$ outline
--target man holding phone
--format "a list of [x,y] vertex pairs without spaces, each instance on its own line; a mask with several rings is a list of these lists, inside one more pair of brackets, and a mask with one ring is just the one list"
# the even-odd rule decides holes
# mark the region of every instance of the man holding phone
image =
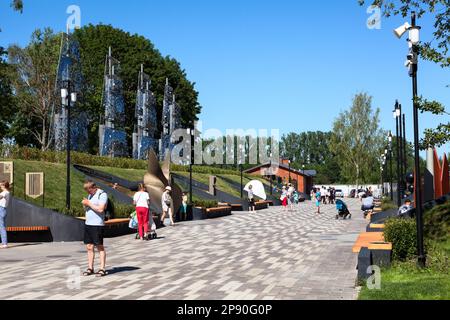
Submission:
[[[95,183],[91,181],[87,181],[84,185],[84,189],[88,194],[88,198],[83,199],[82,203],[85,209],[86,215],[84,242],[86,246],[88,254],[88,269],[82,274],[85,276],[89,276],[94,274],[98,277],[102,277],[108,274],[105,269],[106,263],[106,253],[103,242],[104,238],[105,214],[108,202],[108,195],[102,190],[97,187]],[[100,257],[100,267],[99,271],[95,273],[94,270],[95,248],[99,251]]]

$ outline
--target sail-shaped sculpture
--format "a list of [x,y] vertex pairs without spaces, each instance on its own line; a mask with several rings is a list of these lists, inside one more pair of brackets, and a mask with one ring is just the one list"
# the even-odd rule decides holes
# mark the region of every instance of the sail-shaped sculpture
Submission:
[[162,128],[161,139],[159,143],[159,154],[161,161],[167,153],[172,151],[175,141],[172,141],[172,135],[176,130],[181,128],[181,114],[179,106],[176,102],[175,96],[173,92],[173,88],[169,85],[168,78],[166,81],[164,96],[162,116]]
[[154,150],[158,147],[156,138],[157,130],[157,124],[156,101],[150,87],[151,83],[150,77],[144,73],[143,65],[141,65],[141,69],[139,75],[135,114],[137,123],[133,135],[133,158],[143,160],[147,158],[149,150]]
[[[57,72],[56,91],[60,92],[61,88],[66,87],[69,83],[72,92],[76,92],[78,97],[77,103],[71,103],[71,149],[77,151],[86,152],[88,148],[88,117],[86,113],[81,110],[79,106],[82,99],[82,79],[80,55],[79,44],[68,31],[67,33],[62,33],[60,54]],[[60,99],[58,99],[54,108],[53,125],[54,146],[56,151],[62,151],[66,149],[67,125],[67,109],[62,104]]]
[[102,123],[99,128],[99,152],[101,156],[118,157],[126,157],[128,154],[127,137],[124,127],[125,109],[123,93],[123,83],[121,79],[118,75],[120,71],[120,62],[112,57],[112,51],[110,46],[109,52],[106,58],[104,81],[104,88],[102,101],[102,105],[104,109],[104,115]]

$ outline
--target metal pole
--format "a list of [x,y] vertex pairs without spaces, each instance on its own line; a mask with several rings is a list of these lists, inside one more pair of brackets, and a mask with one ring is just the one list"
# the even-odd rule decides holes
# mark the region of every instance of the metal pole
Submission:
[[393,184],[393,156],[392,149],[391,147],[389,151],[390,165],[390,186],[391,192],[390,197],[391,195],[391,201],[394,201]]
[[67,123],[66,146],[67,157],[66,162],[66,171],[67,169],[66,176],[66,207],[69,211],[71,208],[71,183],[70,179],[71,167],[71,124],[70,120],[71,116],[71,94],[70,81],[67,81],[67,88],[68,92],[67,101]]
[[[399,117],[397,113],[396,114],[396,141],[397,169],[397,206],[399,207],[401,206],[400,199],[399,187],[400,177],[400,156],[399,158],[400,152],[400,142]],[[398,109],[399,111],[399,104],[400,103],[396,102],[396,108],[395,106],[396,113]],[[393,201],[393,196],[391,198]],[[392,175],[392,170],[391,173]]]
[[400,116],[398,120],[399,124],[399,134],[400,136],[399,141],[400,141],[398,158],[399,158],[400,167],[400,171],[398,174],[399,179],[398,180],[398,205],[400,208],[401,204],[401,201],[403,197],[402,182],[403,184],[403,174],[404,170],[403,165],[403,130],[402,119],[403,115],[402,110],[402,106],[400,103],[399,107],[400,111]]
[[404,171],[402,175],[402,180],[404,183],[404,189],[405,187],[404,193],[405,195],[406,189],[406,176],[408,168],[407,149],[406,129],[406,117],[404,113],[402,117],[403,125],[403,156],[404,166],[403,164]]
[[[414,63],[412,66],[412,79],[413,101],[414,136],[415,160],[415,202],[416,212],[418,256],[418,265],[421,267],[425,267],[426,263],[426,257],[424,249],[423,222],[422,197],[421,182],[420,158],[419,139],[419,107],[417,102],[418,92],[417,74],[418,68],[418,63]],[[416,28],[416,13],[412,11],[411,20],[411,26]],[[417,45],[412,45],[413,54],[418,55],[418,49]]]
[[241,199],[243,199],[243,166],[244,165],[240,164],[240,168],[241,180]]
[[291,163],[290,159],[288,163],[289,167],[289,183],[291,183]]
[[191,144],[190,148],[191,148],[190,152],[191,152],[190,158],[189,171],[190,173],[189,190],[190,203],[192,206],[193,202],[193,199],[192,182],[193,181],[192,176],[193,167],[194,157],[195,156],[194,152],[195,148],[194,149],[195,137],[195,126],[193,129],[192,126],[190,132]]

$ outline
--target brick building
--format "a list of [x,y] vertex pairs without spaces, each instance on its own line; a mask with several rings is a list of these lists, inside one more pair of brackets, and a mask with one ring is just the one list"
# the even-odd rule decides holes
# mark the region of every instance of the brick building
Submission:
[[280,183],[286,184],[290,182],[295,186],[298,191],[309,195],[314,185],[314,181],[313,180],[316,175],[316,170],[298,170],[290,167],[289,160],[281,159],[279,164],[271,163],[266,163],[244,171],[247,174],[264,177],[270,180],[271,178],[274,183],[282,184]]

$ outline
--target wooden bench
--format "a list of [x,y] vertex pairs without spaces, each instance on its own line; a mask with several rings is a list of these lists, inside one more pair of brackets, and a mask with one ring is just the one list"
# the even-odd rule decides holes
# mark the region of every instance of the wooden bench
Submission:
[[39,232],[50,231],[50,227],[42,226],[26,226],[24,227],[7,227],[7,232]]
[[359,253],[363,247],[368,247],[372,243],[383,242],[384,244],[384,237],[383,232],[364,232],[366,233],[361,233],[355,243],[355,244],[352,249],[353,253]]
[[19,243],[40,242],[52,242],[53,240],[52,235],[50,231],[50,227],[46,226],[21,226],[19,227],[7,227],[6,229],[8,233],[8,238],[9,242],[14,243]]

